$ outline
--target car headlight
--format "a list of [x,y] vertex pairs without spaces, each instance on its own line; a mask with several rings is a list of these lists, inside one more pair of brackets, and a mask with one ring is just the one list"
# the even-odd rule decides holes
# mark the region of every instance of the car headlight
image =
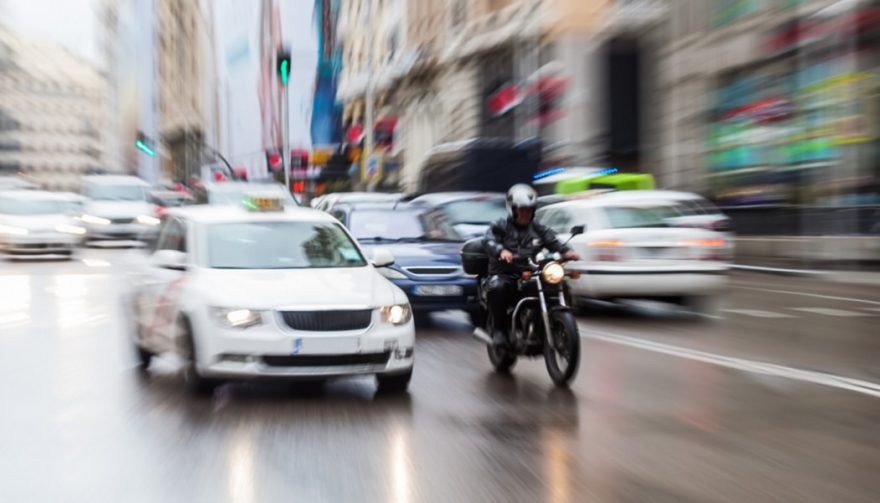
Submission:
[[83,222],[91,224],[100,225],[108,225],[112,222],[109,219],[92,215],[84,214],[80,218]]
[[153,216],[147,215],[139,215],[136,219],[137,223],[144,225],[153,226],[159,225],[161,223],[160,219]]
[[401,325],[409,322],[412,316],[412,312],[410,306],[407,304],[399,304],[395,305],[385,306],[379,309],[383,321],[395,325]]
[[259,311],[243,308],[228,308],[214,307],[210,309],[212,317],[222,326],[230,328],[246,328],[262,324],[263,320],[262,313]]
[[542,272],[542,276],[545,282],[549,284],[559,284],[564,278],[565,272],[563,266],[556,262],[551,262],[544,266]]
[[378,268],[379,273],[385,277],[389,279],[407,279],[406,275],[399,271],[388,267]]
[[58,224],[60,225],[56,225],[55,230],[59,232],[64,233],[78,235],[82,235],[86,233],[86,229],[82,227],[74,225],[62,224]]
[[0,224],[0,234],[13,235],[27,235],[29,231],[25,228],[18,227],[5,225]]

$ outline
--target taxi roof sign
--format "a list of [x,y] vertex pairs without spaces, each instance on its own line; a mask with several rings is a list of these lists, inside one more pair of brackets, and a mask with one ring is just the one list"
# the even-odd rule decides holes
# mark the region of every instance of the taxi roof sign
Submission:
[[272,196],[255,196],[247,195],[243,197],[242,202],[243,206],[249,211],[258,212],[263,212],[284,211],[284,204],[280,197]]

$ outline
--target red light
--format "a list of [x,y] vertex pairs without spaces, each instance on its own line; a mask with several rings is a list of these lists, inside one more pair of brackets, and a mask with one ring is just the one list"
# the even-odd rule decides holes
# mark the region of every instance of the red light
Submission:
[[301,193],[304,192],[305,188],[305,182],[303,181],[298,181],[293,184],[293,191],[297,193]]

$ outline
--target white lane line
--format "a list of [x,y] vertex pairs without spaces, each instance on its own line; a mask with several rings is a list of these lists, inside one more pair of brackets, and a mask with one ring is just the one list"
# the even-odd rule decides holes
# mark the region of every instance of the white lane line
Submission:
[[869,316],[868,314],[840,309],[816,307],[799,307],[790,309],[794,310],[809,313],[840,317],[858,317]]
[[743,315],[761,318],[793,318],[794,316],[787,314],[768,311],[749,309],[724,309],[723,312]]
[[769,289],[757,287],[739,286],[737,288],[775,293],[806,296],[830,300],[838,300],[850,302],[855,302],[871,304],[880,306],[880,301],[875,301],[869,300],[835,296],[826,295],[803,292],[790,291],[786,290]]
[[805,370],[764,362],[750,360],[709,353],[676,346],[653,342],[632,337],[596,331],[579,324],[582,337],[598,340],[707,363],[747,372],[774,376],[852,391],[874,397],[880,398],[880,383],[872,382],[825,373]]

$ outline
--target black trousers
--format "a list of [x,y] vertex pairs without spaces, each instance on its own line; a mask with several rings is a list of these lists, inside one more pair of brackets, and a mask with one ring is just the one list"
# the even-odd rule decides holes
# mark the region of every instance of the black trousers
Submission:
[[500,274],[490,276],[486,282],[488,307],[492,314],[494,322],[495,329],[507,333],[509,329],[509,319],[507,315],[507,309],[515,299],[516,294],[517,276]]

